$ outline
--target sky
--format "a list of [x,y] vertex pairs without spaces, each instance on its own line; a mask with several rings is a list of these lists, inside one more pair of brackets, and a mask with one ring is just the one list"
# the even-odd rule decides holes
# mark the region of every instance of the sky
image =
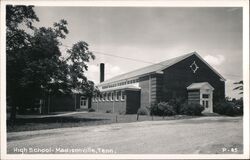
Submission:
[[[96,55],[96,59],[88,63],[89,68],[86,74],[89,80],[94,81],[97,85],[99,82],[99,63],[105,63],[105,79],[146,66],[151,64],[142,62],[143,61],[152,63],[156,63],[188,53],[195,51],[199,54],[226,79],[226,96],[234,98],[242,97],[237,92],[232,90],[236,86],[232,83],[242,80],[243,69],[242,64],[242,8],[228,8],[216,7],[212,8],[200,7],[196,8],[192,7],[181,7],[177,8],[171,7],[41,7],[36,6],[34,9],[41,22],[35,23],[36,26],[52,26],[54,22],[58,22],[61,18],[67,20],[69,32],[66,39],[62,40],[63,45],[70,46],[79,41],[86,41],[89,45],[89,49]],[[138,61],[104,55],[107,54],[134,59]],[[67,48],[61,46],[61,50],[64,54]]]

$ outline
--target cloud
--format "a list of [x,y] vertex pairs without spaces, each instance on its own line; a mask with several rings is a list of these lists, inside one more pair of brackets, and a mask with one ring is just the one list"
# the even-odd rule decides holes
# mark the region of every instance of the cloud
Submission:
[[222,55],[218,55],[214,56],[210,55],[206,55],[204,58],[208,63],[212,65],[217,66],[221,65],[225,60],[225,57]]
[[[88,71],[86,73],[87,78],[92,81],[94,81],[95,84],[98,84],[100,82],[99,75],[100,77],[99,65],[97,64],[89,64],[88,67]],[[120,74],[124,73],[124,71],[122,71],[120,67],[113,65],[109,63],[105,63],[105,80],[109,79]]]
[[99,66],[98,66],[95,64],[89,64],[88,67],[88,71],[85,72],[85,74],[88,79],[89,80],[93,81],[95,84],[98,83],[99,83]]
[[105,80],[109,79],[113,77],[121,74],[124,73],[119,66],[116,66],[109,63],[106,63],[105,66]]

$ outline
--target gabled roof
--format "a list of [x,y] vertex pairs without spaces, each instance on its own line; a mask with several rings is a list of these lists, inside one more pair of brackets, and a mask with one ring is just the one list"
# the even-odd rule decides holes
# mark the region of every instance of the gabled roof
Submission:
[[207,82],[200,82],[198,83],[193,83],[187,87],[187,90],[204,89],[210,89],[214,90],[214,88]]
[[162,62],[144,67],[127,73],[116,76],[103,82],[97,85],[100,86],[110,83],[115,82],[117,82],[123,80],[140,76],[147,75],[153,73],[161,73],[162,71],[163,70],[185,59],[193,55],[195,55],[200,59],[206,64],[207,64],[209,68],[213,70],[221,79],[225,81],[225,79],[214,69],[200,56],[196,52],[192,52],[192,53],[185,54],[185,55],[170,59]]

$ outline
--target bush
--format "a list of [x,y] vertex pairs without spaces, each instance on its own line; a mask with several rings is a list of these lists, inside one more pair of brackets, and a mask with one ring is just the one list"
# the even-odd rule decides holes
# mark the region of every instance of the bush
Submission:
[[112,113],[112,111],[110,110],[106,110],[106,113]]
[[174,107],[176,114],[179,114],[180,112],[181,105],[186,102],[186,99],[184,98],[174,98],[170,100],[169,103],[171,105]]
[[120,110],[119,113],[119,115],[125,115],[126,113],[126,111],[124,111]]
[[147,108],[143,107],[142,107],[138,109],[137,114],[140,115],[149,115],[149,112]]
[[230,102],[226,100],[222,100],[224,101],[221,101],[215,104],[213,110],[216,113],[223,115],[234,116],[238,115],[242,115],[243,113],[243,107],[240,107],[242,106],[235,104],[237,103]]
[[95,112],[95,109],[91,108],[90,109],[89,107],[88,112]]
[[166,102],[161,102],[157,104],[153,104],[150,108],[150,113],[151,115],[166,116],[171,116],[176,114],[176,112],[174,106],[173,106]]
[[201,115],[201,113],[204,109],[204,107],[199,104],[195,103],[197,104],[191,104],[185,103],[181,106],[180,111],[180,113],[186,115],[194,115],[192,116],[196,115],[199,116],[197,115]]
[[158,102],[158,106],[159,110],[163,112],[163,116],[171,116],[176,114],[176,112],[174,106],[173,106],[168,103],[164,102],[160,102],[159,104]]

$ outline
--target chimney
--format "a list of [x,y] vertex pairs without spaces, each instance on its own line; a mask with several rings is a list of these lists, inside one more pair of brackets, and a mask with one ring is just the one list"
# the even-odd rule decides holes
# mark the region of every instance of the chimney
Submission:
[[100,63],[100,83],[104,81],[104,76],[105,68],[105,64],[104,63]]

